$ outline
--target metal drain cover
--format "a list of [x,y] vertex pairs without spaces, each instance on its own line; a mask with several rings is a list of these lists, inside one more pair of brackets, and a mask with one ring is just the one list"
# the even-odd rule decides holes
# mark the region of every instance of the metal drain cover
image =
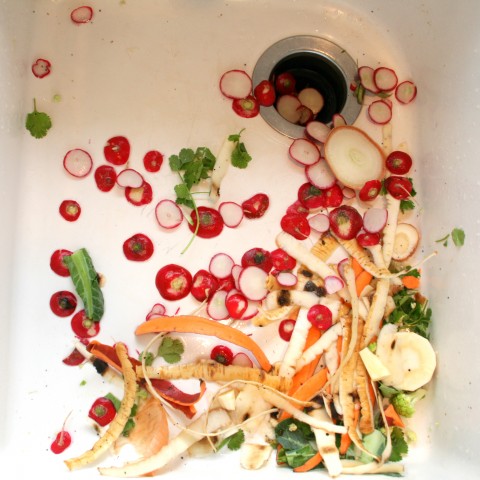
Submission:
[[[253,72],[253,84],[257,85],[261,81],[267,79],[274,82],[276,75],[287,71],[292,73],[297,80],[298,87],[313,86],[321,92],[325,99],[325,106],[319,114],[318,120],[328,124],[332,119],[333,114],[340,113],[345,119],[348,124],[353,124],[360,112],[361,107],[354,96],[349,94],[349,86],[357,73],[357,65],[351,56],[342,48],[336,44],[321,37],[309,36],[294,36],[280,40],[267,49],[259,58]],[[261,107],[261,115],[267,123],[279,132],[291,138],[297,138],[304,136],[304,126],[291,123],[282,117],[274,107]]]

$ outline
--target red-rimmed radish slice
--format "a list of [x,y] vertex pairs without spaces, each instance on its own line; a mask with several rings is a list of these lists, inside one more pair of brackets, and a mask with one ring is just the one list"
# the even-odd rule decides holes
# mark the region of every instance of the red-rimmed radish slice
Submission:
[[32,72],[34,76],[41,79],[50,74],[51,68],[51,64],[48,60],[40,58],[39,57],[32,65]]
[[235,69],[225,72],[220,79],[219,88],[224,96],[231,99],[243,99],[247,97],[251,94],[253,85],[251,77],[243,70]]
[[413,82],[409,81],[405,81],[397,85],[395,92],[395,96],[398,101],[403,104],[408,104],[414,100],[417,94],[417,87]]
[[324,214],[320,213],[317,214],[312,216],[313,217],[308,218],[309,226],[310,224],[311,229],[319,233],[323,233],[327,232],[330,228],[330,221],[328,216]]
[[72,11],[70,16],[72,21],[77,24],[82,24],[87,23],[91,21],[93,17],[93,10],[91,7],[87,6],[82,6],[77,8]]
[[309,122],[306,126],[305,130],[308,136],[313,139],[321,143],[325,143],[329,134],[330,134],[331,129],[329,126],[322,122],[314,120],[314,121]]
[[311,87],[308,87],[301,90],[298,94],[298,98],[301,104],[309,108],[312,112],[314,116],[318,114],[322,109],[324,105],[324,99],[322,94],[316,89]]
[[258,115],[260,106],[258,102],[254,97],[250,95],[250,96],[240,99],[234,99],[232,102],[232,108],[237,114],[243,118],[252,118]]
[[184,218],[183,213],[179,206],[173,200],[165,199],[160,201],[157,205],[155,209],[155,214],[157,221],[161,227],[168,229],[172,229],[180,225]]
[[259,311],[259,302],[246,299],[248,300],[248,305],[241,319],[242,320],[249,320],[251,319],[257,315]]
[[374,233],[362,232],[357,235],[356,239],[359,245],[363,247],[368,247],[380,244],[381,238],[379,233]]
[[143,162],[145,169],[149,172],[154,173],[159,171],[163,163],[163,154],[156,150],[151,150],[144,155]]
[[361,188],[367,181],[375,179],[382,180],[385,168],[385,156],[383,151],[379,145],[374,141],[363,131],[353,126],[345,126],[343,127],[338,127],[332,130],[325,144],[325,157],[336,178],[344,185],[357,190]]
[[209,272],[213,275],[218,279],[223,279],[228,277],[232,274],[232,269],[235,263],[231,256],[225,253],[216,253],[211,259],[209,265]]
[[411,257],[415,252],[418,246],[420,237],[418,230],[412,225],[408,223],[399,223],[396,228],[392,258],[397,261],[404,261]]
[[235,354],[232,360],[231,365],[246,367],[250,368],[253,367],[253,361],[244,353],[242,352],[238,352],[240,353]]
[[391,120],[392,116],[392,108],[387,102],[383,100],[376,100],[370,104],[367,111],[369,116],[370,120],[376,124],[383,125],[387,123]]
[[290,146],[289,150],[289,154],[292,159],[301,164],[306,166],[314,164],[319,161],[321,156],[319,150],[315,144],[309,140],[303,138],[299,138],[294,140]]
[[343,205],[336,208],[329,213],[330,226],[334,234],[338,237],[344,240],[350,240],[356,237],[363,225],[363,220],[361,215],[354,207],[347,205]]
[[234,228],[238,226],[241,222],[244,216],[244,214],[242,206],[236,203],[231,201],[226,201],[228,202],[223,202],[219,205],[218,210],[223,219],[225,225],[230,228]]
[[343,195],[345,199],[349,200],[355,198],[356,195],[355,190],[349,187],[343,187],[342,190]]
[[209,317],[214,320],[224,320],[229,317],[229,313],[226,306],[226,302],[227,292],[224,290],[218,290],[214,292],[207,304],[207,308],[206,310]]
[[360,200],[366,202],[374,200],[379,194],[382,186],[381,180],[368,180],[360,190],[358,195]]
[[368,66],[362,66],[358,68],[358,73],[361,85],[367,90],[372,93],[379,93],[380,91],[376,85],[374,79],[374,69]]
[[243,267],[241,265],[237,264],[235,264],[232,268],[231,274],[234,280],[236,289],[239,290],[238,280],[242,270],[243,270]]
[[281,339],[288,342],[291,338],[295,325],[295,320],[291,319],[285,319],[280,322],[278,328],[278,332]]
[[279,285],[283,287],[292,287],[296,285],[298,280],[296,275],[291,272],[285,271],[281,271],[283,272],[279,272],[276,276],[276,279]]
[[63,161],[63,165],[66,171],[73,176],[79,178],[83,178],[89,174],[93,166],[93,162],[91,157],[89,153],[84,150],[80,149],[72,149],[66,153]]
[[392,90],[396,87],[398,82],[398,78],[394,70],[390,68],[384,67],[380,67],[375,69],[373,75],[373,79],[376,87],[381,91],[387,92]]
[[225,301],[225,304],[230,317],[234,319],[241,319],[245,312],[248,306],[248,301],[244,294],[240,292],[236,291],[232,291],[227,294]]
[[268,208],[270,203],[268,195],[261,193],[257,193],[250,198],[242,202],[241,206],[244,214],[246,218],[251,219],[255,219],[260,218],[264,215]]
[[62,217],[67,221],[72,222],[76,221],[79,217],[81,213],[81,207],[77,201],[73,200],[65,200],[61,202],[59,208],[59,212]]
[[276,105],[277,112],[286,120],[292,123],[296,124],[300,121],[301,113],[300,106],[301,108],[301,103],[296,96],[287,94],[288,95],[283,95],[278,98]]
[[153,198],[153,193],[151,185],[145,181],[140,187],[136,188],[129,187],[125,187],[125,196],[127,200],[130,203],[136,206],[142,206],[147,204],[151,202]]
[[337,263],[337,270],[343,280],[347,280],[346,279],[344,271],[346,265],[350,262],[350,258],[349,257],[345,257]]
[[324,278],[324,284],[327,294],[332,294],[337,292],[343,288],[344,284],[343,280],[339,277],[337,276],[331,275]]
[[146,315],[146,319],[147,321],[152,319],[158,317],[164,316],[166,313],[166,309],[164,305],[159,303],[156,303],[152,308],[148,314]]
[[264,300],[268,292],[266,284],[268,276],[267,272],[260,268],[255,266],[248,266],[242,270],[238,280],[240,290],[249,300],[256,301]]
[[378,233],[382,231],[385,226],[387,222],[388,217],[388,213],[386,208],[370,208],[365,211],[363,218],[363,227],[367,233]]
[[332,187],[335,183],[336,179],[328,164],[325,159],[321,158],[319,161],[312,165],[306,166],[305,170],[306,176],[310,183],[321,189],[327,189]]
[[116,183],[121,187],[125,187],[138,188],[142,186],[144,182],[144,179],[141,174],[137,171],[133,169],[127,168],[129,169],[125,169],[118,173],[116,180]]
[[335,128],[341,126],[346,126],[347,124],[347,123],[344,117],[340,114],[337,113],[333,115],[332,120],[332,127]]
[[298,107],[300,113],[300,117],[298,121],[299,125],[305,125],[314,119],[314,114],[311,109],[304,105],[300,105],[300,107]]

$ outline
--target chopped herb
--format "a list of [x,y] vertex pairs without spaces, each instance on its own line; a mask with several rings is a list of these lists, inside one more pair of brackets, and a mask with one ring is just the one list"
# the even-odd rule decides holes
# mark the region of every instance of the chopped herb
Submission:
[[[138,406],[137,404],[134,404],[130,412],[129,418],[126,423],[122,432],[123,436],[127,437],[135,425],[133,418],[137,414]],[[113,403],[114,407],[117,412],[121,409],[121,402],[113,393],[109,393],[104,396],[108,399]]]
[[400,210],[403,214],[404,213],[407,211],[413,210],[415,208],[415,204],[412,200],[408,199],[404,199],[400,201]]
[[437,240],[436,239],[436,243],[442,243],[444,247],[448,247],[448,242],[451,236],[453,242],[455,246],[460,247],[464,245],[465,239],[465,233],[463,229],[458,228],[454,228],[452,231],[443,237]]
[[239,429],[238,431],[231,435],[223,439],[217,446],[217,450],[222,449],[225,445],[230,450],[234,451],[239,450],[245,439],[245,435],[243,430]]
[[166,362],[171,364],[179,362],[184,351],[184,346],[181,340],[166,336],[163,339],[158,349],[158,356],[163,358]]
[[252,158],[246,149],[244,143],[240,141],[241,133],[243,132],[243,128],[238,134],[233,134],[228,137],[228,140],[236,143],[236,144],[231,156],[231,162],[233,166],[239,168],[243,169],[247,167]]
[[408,445],[404,437],[404,434],[401,428],[397,427],[393,427],[391,431],[392,450],[388,461],[396,462],[401,461],[404,455],[408,454]]
[[87,382],[86,380],[82,380],[80,383],[80,386],[84,386],[88,383]]
[[51,120],[48,114],[41,112],[37,111],[36,104],[36,99],[33,100],[34,106],[34,110],[27,115],[25,124],[26,128],[30,133],[34,137],[38,139],[45,137],[52,126]]
[[153,363],[155,357],[154,356],[152,352],[141,352],[139,355],[139,361],[143,362],[143,358],[145,361],[145,365],[147,366],[151,366]]
[[120,410],[121,402],[114,394],[110,393],[109,393],[105,395],[105,398],[109,399],[113,404],[115,408],[116,411]]

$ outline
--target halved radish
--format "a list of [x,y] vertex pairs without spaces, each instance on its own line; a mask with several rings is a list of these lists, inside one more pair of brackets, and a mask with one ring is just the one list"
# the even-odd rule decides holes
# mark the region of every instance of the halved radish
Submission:
[[381,240],[381,236],[380,233],[374,233],[362,232],[357,235],[356,239],[358,243],[361,247],[369,247],[380,244]]
[[219,85],[221,91],[224,96],[231,99],[243,99],[251,94],[253,85],[251,77],[243,70],[234,69],[226,72],[221,77]]
[[296,275],[291,272],[285,271],[281,272],[280,272],[276,275],[276,279],[279,285],[283,287],[292,287],[296,285],[298,280]]
[[355,189],[360,189],[369,180],[377,179],[382,180],[385,168],[385,154],[379,145],[375,142],[363,131],[353,126],[345,126],[333,129],[325,144],[325,157],[334,174],[343,185]]
[[324,105],[324,98],[322,94],[316,89],[311,87],[308,87],[301,90],[298,94],[298,98],[301,104],[309,108],[312,112],[314,116],[318,114],[322,109]]
[[91,7],[87,6],[82,6],[75,9],[71,12],[71,19],[74,23],[78,24],[82,24],[90,22],[93,17],[93,10]]
[[232,290],[227,295],[225,300],[225,304],[230,317],[234,319],[241,319],[243,315],[247,309],[248,305],[248,301],[244,294],[238,291]]
[[93,166],[93,162],[91,157],[89,153],[84,150],[80,149],[74,149],[67,152],[65,156],[63,161],[63,165],[66,171],[70,174],[75,177],[80,178],[87,176],[90,172]]
[[245,353],[241,352],[235,354],[232,360],[231,365],[239,366],[244,367],[249,367],[249,368],[253,367],[253,362]]
[[178,205],[173,201],[168,199],[164,199],[159,202],[155,208],[155,212],[156,218],[160,226],[167,229],[171,229],[176,227],[180,225],[184,217],[182,211]]
[[312,165],[319,161],[321,157],[320,152],[316,145],[312,142],[303,138],[299,138],[294,140],[290,146],[289,150],[289,154],[292,159],[298,162],[303,165]]
[[340,114],[337,113],[333,115],[332,120],[332,127],[334,128],[347,125],[347,123],[344,117]]
[[386,67],[380,67],[375,69],[373,75],[373,79],[376,87],[381,91],[387,92],[392,90],[396,87],[398,82],[398,78],[394,70]]
[[405,81],[397,85],[395,92],[395,97],[400,103],[407,104],[411,102],[415,99],[417,92],[417,87],[413,82],[409,81]]
[[225,225],[230,228],[234,228],[238,226],[241,222],[244,216],[244,214],[242,206],[236,203],[231,201],[226,201],[228,202],[223,202],[219,205],[218,210],[223,219]]
[[315,120],[308,123],[305,130],[308,136],[317,141],[321,143],[325,143],[330,132],[331,128],[327,125],[321,122]]
[[266,296],[268,292],[266,284],[268,276],[267,272],[260,268],[255,266],[248,266],[242,270],[238,280],[240,290],[249,300],[258,301],[263,300]]
[[363,66],[358,68],[358,73],[360,80],[361,85],[367,90],[372,93],[379,93],[380,91],[376,85],[374,81],[374,69],[368,66]]
[[321,158],[319,161],[311,165],[306,166],[305,170],[306,176],[310,183],[321,189],[327,189],[332,187],[335,183],[336,179],[328,164],[325,159]]
[[314,119],[314,114],[311,109],[304,105],[301,105],[298,109],[300,112],[300,117],[298,121],[299,125],[305,125]]
[[392,258],[397,261],[404,261],[411,257],[415,252],[418,246],[420,237],[418,230],[412,225],[408,223],[399,223],[396,228],[393,251]]
[[286,120],[292,123],[296,124],[300,121],[301,113],[299,107],[301,107],[301,103],[296,96],[292,95],[283,95],[278,98],[276,105],[276,108],[279,114]]
[[383,100],[376,100],[370,104],[367,111],[368,115],[372,122],[377,123],[375,124],[383,125],[387,123],[391,120],[392,116],[392,109],[390,105],[386,101],[382,99]]
[[343,288],[344,287],[344,283],[342,279],[337,276],[331,275],[324,278],[324,285],[327,292],[327,294],[332,294],[337,292]]
[[137,171],[133,169],[128,168],[121,171],[117,176],[116,183],[121,187],[126,187],[137,188],[141,187],[144,182],[144,179],[141,174]]
[[307,219],[312,230],[315,230],[316,232],[323,233],[327,232],[330,228],[330,221],[328,216],[322,213],[319,213]]
[[209,270],[216,278],[221,279],[227,278],[231,275],[233,266],[235,265],[235,263],[231,256],[225,253],[218,253],[213,256],[210,261],[209,266]]
[[229,313],[227,309],[225,301],[226,301],[227,292],[223,290],[217,290],[211,297],[207,304],[206,310],[209,317],[214,320],[224,320],[229,317]]
[[367,233],[377,233],[381,232],[384,228],[387,222],[388,216],[388,212],[386,208],[370,208],[364,213],[363,220],[363,227]]

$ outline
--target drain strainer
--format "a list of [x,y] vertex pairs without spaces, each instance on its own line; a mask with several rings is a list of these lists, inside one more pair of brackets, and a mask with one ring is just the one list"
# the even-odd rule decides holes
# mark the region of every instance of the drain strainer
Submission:
[[[339,113],[343,116],[348,124],[353,124],[360,112],[361,107],[354,96],[349,94],[349,86],[354,80],[357,70],[357,65],[351,56],[342,48],[336,44],[324,38],[312,36],[293,36],[279,41],[267,49],[260,57],[254,69],[253,76],[253,84],[257,85],[261,81],[267,79],[274,82],[276,77],[282,73],[289,72],[295,77],[297,91],[307,87],[312,87],[316,89],[323,95],[325,104],[315,119],[325,123],[330,123],[334,114]],[[267,123],[279,132],[292,138],[302,137],[304,133],[304,126],[291,123],[281,116],[274,107],[261,107],[261,115]]]

